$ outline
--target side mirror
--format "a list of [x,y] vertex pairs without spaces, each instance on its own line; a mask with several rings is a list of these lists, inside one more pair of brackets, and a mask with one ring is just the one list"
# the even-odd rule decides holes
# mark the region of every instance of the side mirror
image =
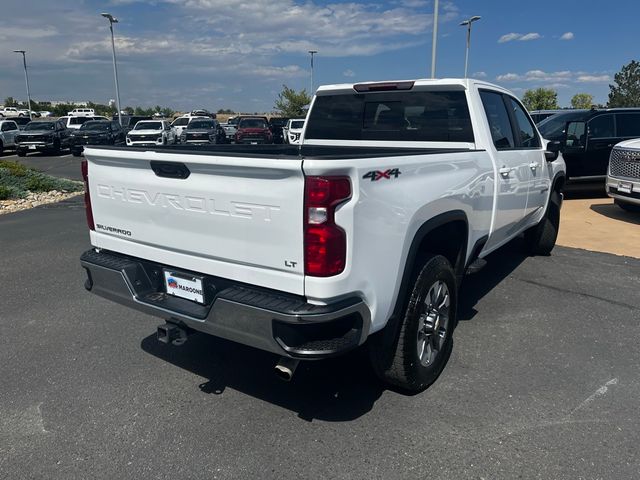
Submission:
[[557,159],[562,148],[562,142],[555,140],[557,141],[549,141],[546,148],[545,153],[545,157],[548,162],[552,162]]

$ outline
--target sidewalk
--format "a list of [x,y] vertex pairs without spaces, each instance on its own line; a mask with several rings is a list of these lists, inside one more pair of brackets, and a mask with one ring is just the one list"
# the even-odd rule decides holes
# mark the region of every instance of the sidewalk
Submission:
[[561,224],[557,244],[564,246],[633,257],[640,258],[640,213],[626,212],[614,204],[612,198],[591,198],[589,199],[572,199],[564,201],[561,213]]

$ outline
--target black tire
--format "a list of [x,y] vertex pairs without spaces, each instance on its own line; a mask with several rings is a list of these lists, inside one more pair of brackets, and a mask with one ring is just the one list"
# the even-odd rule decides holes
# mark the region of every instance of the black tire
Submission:
[[60,155],[61,151],[61,146],[59,140],[55,140],[54,143],[54,145],[51,151],[52,154],[55,155]]
[[72,150],[72,155],[75,157],[79,157],[81,156],[81,152],[77,150]]
[[0,156],[2,155],[4,147],[3,148],[3,144],[1,140],[0,143]]
[[[409,392],[419,392],[425,389],[437,379],[449,359],[453,344],[453,333],[457,320],[457,285],[454,272],[448,260],[441,255],[428,255],[414,275],[414,280],[400,323],[390,321],[383,331],[377,333],[371,338],[368,346],[372,366],[379,378],[384,382]],[[443,286],[447,286],[443,296],[433,297],[433,293]]]
[[617,206],[626,211],[631,212],[637,213],[640,212],[640,205],[637,205],[621,201],[617,199],[613,200]]
[[26,151],[22,150],[17,150],[16,154],[17,154],[18,157],[25,157],[27,153]]
[[532,255],[537,255],[548,256],[554,248],[559,231],[560,221],[560,208],[561,198],[559,193],[554,191],[551,196],[547,209],[544,216],[538,224],[528,229],[525,233],[525,244],[528,252]]

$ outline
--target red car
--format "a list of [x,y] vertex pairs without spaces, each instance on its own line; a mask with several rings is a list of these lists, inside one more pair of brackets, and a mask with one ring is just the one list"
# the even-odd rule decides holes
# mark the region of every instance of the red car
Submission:
[[268,120],[264,117],[242,117],[237,126],[237,130],[235,134],[235,143],[240,144],[269,144],[273,143],[273,135],[269,127]]

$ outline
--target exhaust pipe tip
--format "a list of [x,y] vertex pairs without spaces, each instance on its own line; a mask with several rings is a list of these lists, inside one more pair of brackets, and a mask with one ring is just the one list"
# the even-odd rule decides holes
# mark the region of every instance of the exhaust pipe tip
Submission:
[[278,378],[286,382],[291,381],[298,365],[299,360],[293,359],[286,357],[281,357],[275,367],[275,373]]

